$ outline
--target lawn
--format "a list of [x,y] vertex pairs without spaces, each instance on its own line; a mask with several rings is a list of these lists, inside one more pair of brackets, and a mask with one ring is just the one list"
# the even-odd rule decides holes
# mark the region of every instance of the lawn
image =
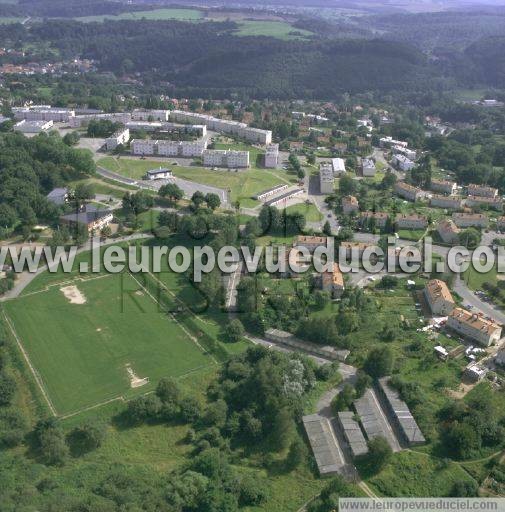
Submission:
[[140,378],[149,377],[149,383],[136,390],[144,393],[153,388],[161,377],[172,376],[179,377],[197,369],[211,364],[211,359],[174,321],[159,310],[158,306],[129,274],[117,274],[88,280],[77,280],[73,282],[86,298],[85,304],[71,304],[56,285],[41,293],[27,295],[5,304],[5,309],[33,364],[39,374],[58,413],[67,414],[121,395],[132,395],[126,364],[130,364],[132,369]]
[[11,24],[18,23],[22,22],[24,18],[16,17],[0,17],[0,24]]
[[424,454],[408,451],[404,451],[395,454],[390,462],[382,472],[370,479],[368,483],[380,495],[394,497],[412,497],[416,496],[431,497],[442,497],[449,496],[456,481],[472,481],[472,479],[458,464],[440,459],[434,459]]
[[79,17],[75,18],[77,21],[86,22],[102,22],[106,20],[139,20],[143,19],[152,20],[169,20],[171,19],[185,21],[196,21],[202,19],[203,15],[202,11],[194,9],[172,8],[161,8],[152,10],[132,12],[127,12],[116,15],[103,15]]
[[497,284],[497,270],[496,266],[492,268],[489,272],[481,273],[476,270],[471,263],[468,268],[463,275],[463,279],[470,289],[475,290],[482,290],[484,282],[485,283]]
[[403,239],[417,242],[422,238],[426,231],[422,229],[418,230],[402,229],[397,232],[401,240],[402,239]]
[[313,203],[308,204],[304,203],[302,204],[298,204],[286,207],[286,212],[290,214],[295,213],[301,213],[305,218],[307,222],[318,222],[322,220],[323,216]]
[[[240,200],[241,206],[248,207],[254,207],[260,203],[251,197],[258,193],[283,183],[291,184],[296,181],[281,171],[261,169],[251,169],[237,172],[224,170],[214,171],[201,167],[184,167],[171,165],[172,172],[177,177],[203,184],[217,187],[231,191],[231,197],[232,201]],[[112,157],[106,157],[98,160],[98,165],[133,179],[141,179],[147,170],[161,166],[159,161],[140,160],[124,158],[117,159]]]
[[238,23],[239,29],[234,32],[235,35],[240,36],[262,36],[273,37],[284,40],[305,39],[314,35],[314,34],[307,30],[295,28],[287,22],[279,21],[265,21],[252,20],[248,21],[243,21]]

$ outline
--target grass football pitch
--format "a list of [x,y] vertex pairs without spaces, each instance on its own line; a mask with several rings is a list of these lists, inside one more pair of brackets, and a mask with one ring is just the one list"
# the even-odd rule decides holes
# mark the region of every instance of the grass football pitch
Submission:
[[[57,285],[51,286],[48,290],[23,296],[4,305],[5,311],[37,374],[58,415],[66,415],[120,396],[127,396],[152,390],[160,378],[169,376],[178,377],[212,363],[211,357],[170,317],[160,310],[154,298],[129,274],[116,274],[85,280],[72,281],[86,301],[80,304],[70,302]],[[135,389],[131,388],[127,364],[138,378],[149,378],[149,383]]]

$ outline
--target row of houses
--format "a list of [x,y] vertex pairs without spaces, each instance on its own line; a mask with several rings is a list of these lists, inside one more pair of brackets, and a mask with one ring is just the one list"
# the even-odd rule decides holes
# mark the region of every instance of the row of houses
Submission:
[[305,193],[304,189],[300,188],[296,188],[287,191],[278,196],[272,198],[264,203],[267,206],[285,206],[286,202],[291,199],[301,196]]
[[446,326],[462,336],[478,343],[484,346],[490,346],[499,342],[501,338],[502,327],[492,321],[485,318],[479,314],[471,312],[457,306],[446,283],[437,279],[428,281],[424,289],[424,296],[433,314],[439,316],[446,316],[448,317]]

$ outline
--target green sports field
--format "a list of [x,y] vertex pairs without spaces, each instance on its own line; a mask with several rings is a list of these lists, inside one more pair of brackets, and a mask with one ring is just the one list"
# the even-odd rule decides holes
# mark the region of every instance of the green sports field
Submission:
[[127,12],[116,15],[101,15],[93,16],[77,17],[76,20],[84,22],[102,22],[106,20],[140,20],[144,19],[151,20],[169,20],[192,21],[200,20],[203,16],[202,11],[194,9],[172,8],[162,8],[152,10]]
[[[77,279],[71,282],[85,298],[85,302],[80,304],[70,302],[60,289],[63,285],[53,285],[48,290],[23,296],[4,305],[6,313],[43,384],[46,392],[59,415],[69,414],[119,396],[127,396],[152,390],[161,377],[171,376],[178,377],[205,366],[212,364],[212,359],[172,318],[161,312],[155,300],[128,274],[116,274],[85,280]],[[135,389],[131,388],[127,364],[139,379],[149,377],[149,383]]]

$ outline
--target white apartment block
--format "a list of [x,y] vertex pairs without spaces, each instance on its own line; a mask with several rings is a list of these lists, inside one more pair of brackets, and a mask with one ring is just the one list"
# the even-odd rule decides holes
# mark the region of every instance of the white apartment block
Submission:
[[126,145],[130,138],[130,133],[128,128],[126,128],[117,132],[111,136],[105,139],[105,146],[108,151],[114,150],[120,145]]
[[484,228],[488,226],[488,218],[483,214],[456,213],[452,213],[452,219],[458,228],[462,228],[475,227],[480,228]]
[[272,132],[269,130],[265,130],[249,127],[247,124],[235,121],[220,119],[209,115],[189,112],[178,110],[174,110],[170,112],[170,119],[179,122],[195,124],[203,124],[210,130],[238,137],[246,140],[249,142],[267,145],[272,143]]
[[490,197],[496,197],[498,194],[498,189],[482,185],[470,184],[467,188],[467,192],[469,196]]
[[133,155],[142,155],[140,156],[149,155],[153,155],[157,154],[158,146],[157,148],[158,142],[157,140],[141,139],[133,139],[130,144],[131,151]]
[[459,238],[460,230],[452,220],[447,219],[439,222],[437,227],[437,231],[443,242],[450,244],[459,243]]
[[334,183],[333,168],[332,164],[322,163],[319,170],[320,194],[330,194],[334,192]]
[[137,155],[156,155],[170,157],[188,157],[186,158],[200,157],[206,148],[207,146],[207,140],[205,137],[196,141],[171,141],[165,140],[133,139],[130,145],[132,154]]
[[346,172],[345,162],[344,159],[340,158],[333,158],[332,161],[333,172],[335,176]]
[[430,205],[436,207],[451,209],[460,209],[462,205],[462,201],[461,197],[457,196],[449,196],[433,194],[430,199]]
[[22,133],[33,134],[41,133],[41,132],[49,130],[53,125],[53,120],[45,121],[30,121],[22,120],[14,125],[14,131],[18,131]]
[[432,179],[430,189],[435,192],[438,192],[451,195],[455,193],[457,189],[457,184],[454,182],[446,180],[442,180]]
[[415,166],[415,163],[404,155],[402,154],[395,154],[393,157],[392,162],[394,166],[405,172],[412,170]]
[[362,175],[365,177],[371,177],[375,176],[376,172],[376,168],[375,163],[372,159],[367,158],[363,158],[361,162],[362,170]]
[[416,151],[400,145],[393,145],[391,149],[394,154],[401,154],[407,158],[414,161],[417,157],[417,153]]
[[406,142],[393,139],[391,136],[387,136],[380,139],[379,144],[380,142],[380,147],[385,147],[390,148],[394,146],[405,147],[409,146],[407,142]]
[[130,116],[133,121],[152,121],[167,122],[169,119],[169,115],[170,111],[166,110],[147,110],[135,109]]
[[471,207],[480,206],[486,206],[493,209],[500,210],[500,212],[503,208],[503,200],[499,197],[495,197],[475,196],[469,195],[465,201],[466,205]]
[[354,196],[346,196],[342,198],[342,209],[344,214],[347,215],[351,214],[353,212],[359,211],[359,203],[356,197]]
[[412,201],[416,201],[422,197],[422,190],[418,188],[406,183],[403,181],[397,181],[394,188],[396,194],[408,200]]
[[439,316],[447,316],[451,313],[455,306],[455,302],[445,282],[437,279],[429,280],[424,289],[424,295],[429,306],[433,314]]
[[74,128],[78,128],[88,123],[92,120],[109,120],[113,122],[118,122],[126,125],[128,123],[131,121],[131,114],[127,113],[97,113],[93,114],[89,114],[77,115],[69,118],[69,123],[70,127]]
[[249,151],[218,150],[210,150],[208,149],[203,151],[203,165],[210,167],[246,168],[249,167]]
[[279,144],[269,144],[266,148],[264,159],[264,166],[267,168],[277,168],[278,164],[279,156]]
[[463,336],[472,340],[484,346],[490,346],[498,342],[501,338],[502,328],[497,324],[484,318],[479,315],[460,308],[454,308],[448,317],[447,323],[447,327],[455,331]]
[[397,228],[402,229],[425,229],[428,224],[427,218],[425,216],[416,214],[407,215],[405,214],[398,214],[395,220]]
[[36,107],[24,108],[14,107],[13,110],[15,120],[38,121],[69,122],[70,119],[76,115],[74,110],[59,108],[55,108],[48,106],[34,106]]

